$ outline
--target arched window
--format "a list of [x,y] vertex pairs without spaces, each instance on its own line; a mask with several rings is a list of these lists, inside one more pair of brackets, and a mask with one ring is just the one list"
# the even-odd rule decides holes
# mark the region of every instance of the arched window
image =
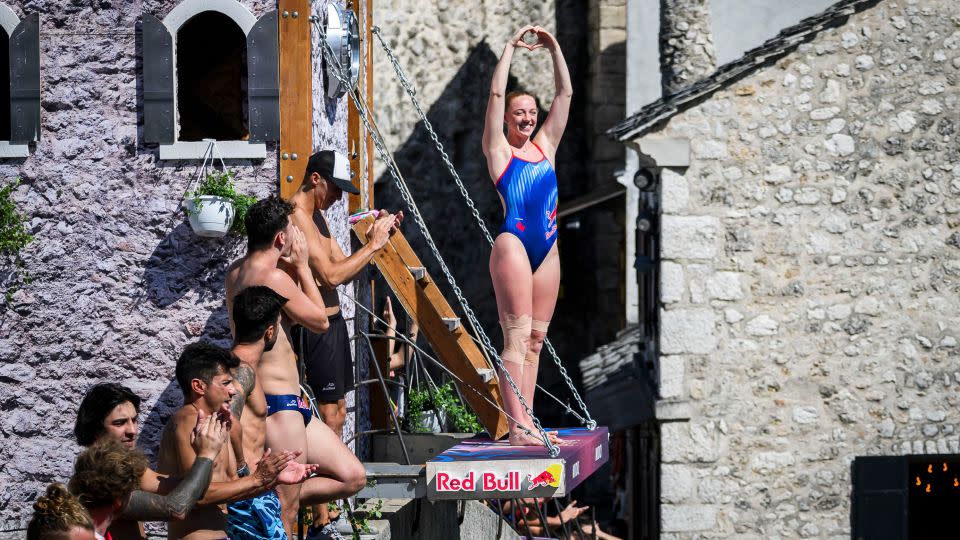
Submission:
[[266,153],[265,141],[279,141],[279,55],[277,11],[272,11],[257,19],[237,0],[183,0],[161,21],[153,15],[144,14],[142,20],[143,52],[143,84],[144,142],[159,144],[160,159],[202,159],[209,146],[205,139],[215,139],[224,158],[264,158]]
[[[9,35],[5,29],[0,26],[0,104],[10,104],[10,77],[9,48],[10,42]],[[9,106],[0,106],[0,140],[5,141],[9,141],[11,132],[11,118]]]
[[177,101],[179,125],[178,141],[199,141],[209,137],[219,140],[247,140],[249,135],[247,124],[246,99],[246,37],[241,29],[226,15],[213,11],[206,11],[191,18],[179,30],[176,41],[176,55]]
[[0,158],[29,156],[29,143],[38,140],[40,131],[40,77],[39,54],[39,15],[34,13],[26,16],[21,20],[11,8],[0,2]]

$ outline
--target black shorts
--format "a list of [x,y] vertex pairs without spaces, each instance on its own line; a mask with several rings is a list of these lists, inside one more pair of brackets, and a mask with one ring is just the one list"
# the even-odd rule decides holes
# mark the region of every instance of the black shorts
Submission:
[[346,322],[340,312],[329,318],[329,329],[324,333],[315,333],[298,326],[294,334],[294,349],[303,360],[305,367],[306,381],[318,402],[325,403],[332,403],[344,398],[346,392],[353,389],[354,384],[353,365],[350,352],[349,337]]

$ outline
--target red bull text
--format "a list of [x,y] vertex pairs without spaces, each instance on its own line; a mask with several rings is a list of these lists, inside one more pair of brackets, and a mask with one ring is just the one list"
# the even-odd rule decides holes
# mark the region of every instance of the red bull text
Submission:
[[436,492],[476,491],[478,488],[482,491],[516,492],[522,490],[521,479],[521,473],[517,471],[509,471],[505,477],[497,477],[496,473],[488,472],[481,473],[479,477],[472,471],[467,473],[465,477],[459,478],[445,472],[437,472],[436,477]]

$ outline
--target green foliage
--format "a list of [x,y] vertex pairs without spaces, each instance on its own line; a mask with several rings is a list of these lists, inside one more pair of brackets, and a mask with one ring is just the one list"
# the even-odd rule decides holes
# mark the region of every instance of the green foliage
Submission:
[[197,212],[202,208],[201,196],[208,195],[221,197],[229,200],[233,203],[235,210],[234,220],[230,232],[237,235],[246,235],[244,219],[248,210],[256,201],[255,197],[237,192],[234,184],[235,172],[231,170],[211,170],[199,184],[195,190],[186,194],[187,199],[192,199]]
[[25,223],[26,217],[18,211],[15,203],[12,198],[13,191],[19,184],[19,178],[11,182],[0,187],[0,254],[12,261],[14,266],[11,278],[5,283],[0,284],[7,289],[4,293],[7,303],[22,283],[30,283],[31,279],[24,269],[23,262],[20,251],[35,239],[28,233]]
[[424,433],[429,431],[424,425],[423,414],[429,410],[442,411],[446,417],[447,429],[453,428],[456,432],[465,433],[476,433],[483,430],[476,417],[459,399],[452,382],[448,382],[434,391],[412,389],[408,396],[407,418],[411,431],[415,433]]

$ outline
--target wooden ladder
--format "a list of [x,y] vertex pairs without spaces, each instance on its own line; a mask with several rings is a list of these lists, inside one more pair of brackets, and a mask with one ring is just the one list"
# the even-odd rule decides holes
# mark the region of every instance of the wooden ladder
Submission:
[[[503,403],[500,388],[496,374],[477,345],[463,327],[460,320],[435,284],[401,232],[395,231],[386,245],[372,259],[409,315],[414,318],[436,354],[448,369],[466,383],[458,385],[461,395],[465,398],[489,434],[496,440],[508,433],[507,419],[502,411]],[[357,222],[352,228],[363,245],[368,242],[367,233],[375,218],[371,216]]]

